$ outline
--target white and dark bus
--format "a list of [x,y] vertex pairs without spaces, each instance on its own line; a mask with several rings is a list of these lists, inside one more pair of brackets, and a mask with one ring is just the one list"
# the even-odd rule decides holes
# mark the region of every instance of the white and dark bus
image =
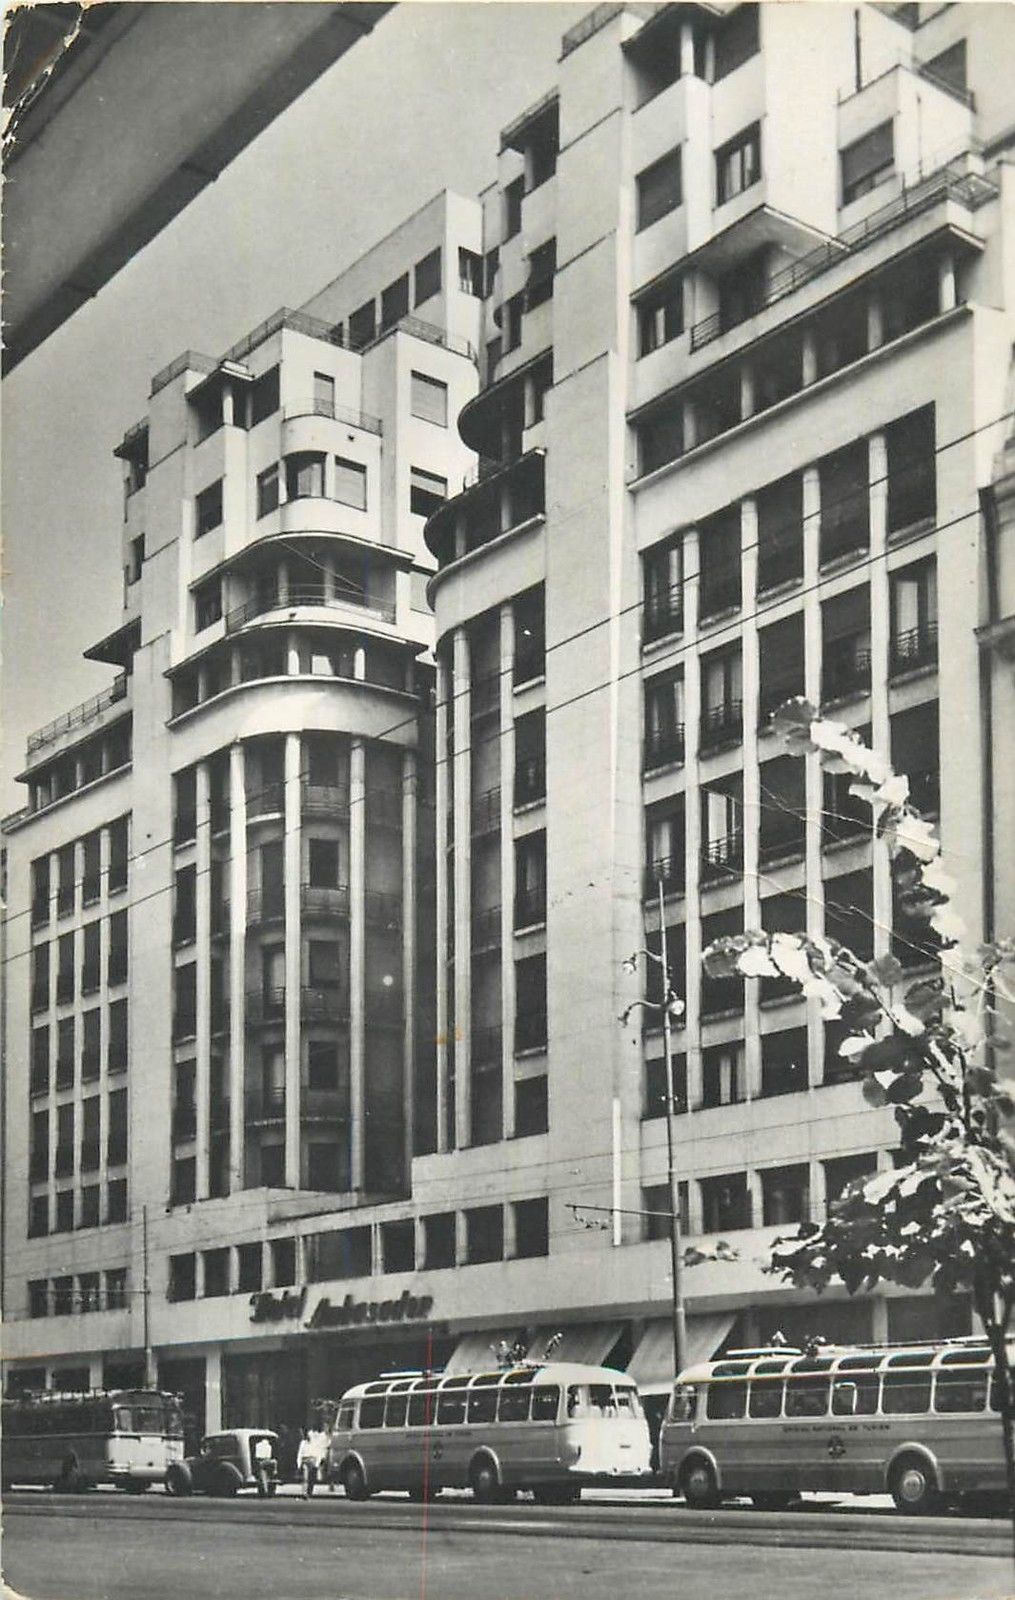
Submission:
[[2,1485],[43,1485],[67,1492],[80,1492],[99,1484],[113,1485],[131,1492],[142,1492],[154,1483],[163,1483],[168,1465],[183,1459],[183,1426],[178,1396],[154,1390],[120,1390],[67,1393],[51,1391],[31,1392],[2,1400]]

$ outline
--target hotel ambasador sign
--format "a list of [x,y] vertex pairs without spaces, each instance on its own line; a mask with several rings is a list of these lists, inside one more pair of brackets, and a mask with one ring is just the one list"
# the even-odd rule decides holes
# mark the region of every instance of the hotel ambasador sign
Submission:
[[[341,1302],[333,1302],[327,1295],[319,1298],[302,1324],[308,1329],[333,1329],[366,1326],[386,1326],[425,1320],[429,1317],[434,1299],[428,1295],[414,1296],[404,1289],[398,1298],[377,1301],[356,1300],[348,1292]],[[256,1323],[274,1323],[304,1318],[307,1309],[308,1291],[304,1288],[278,1292],[260,1291],[250,1296],[250,1321]]]

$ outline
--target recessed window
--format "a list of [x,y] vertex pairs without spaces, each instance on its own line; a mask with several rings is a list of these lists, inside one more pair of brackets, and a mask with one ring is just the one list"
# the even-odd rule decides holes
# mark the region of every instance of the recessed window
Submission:
[[222,591],[221,580],[216,578],[207,584],[201,586],[194,591],[195,625],[195,632],[204,631],[222,618]]
[[867,193],[891,175],[894,165],[893,123],[888,121],[879,125],[861,138],[843,149],[840,156],[843,206]]
[[556,239],[551,239],[533,251],[529,257],[529,275],[525,292],[526,298],[525,309],[531,310],[550,299],[553,293],[553,283],[556,270]]
[[308,1072],[308,1087],[312,1090],[327,1092],[336,1092],[340,1086],[340,1050],[338,1041],[334,1039],[309,1039],[307,1050]]
[[220,478],[196,496],[195,503],[195,538],[199,538],[221,524],[223,519],[223,483]]
[[376,331],[376,312],[375,301],[371,299],[353,312],[349,319],[349,345],[354,350],[360,349],[374,339]]
[[418,307],[440,292],[442,284],[442,257],[440,248],[437,248],[419,261],[414,268],[414,305]]
[[460,247],[458,252],[459,268],[459,287],[462,292],[478,298],[483,298],[483,257],[475,252]]
[[448,386],[434,377],[412,370],[410,406],[412,415],[441,427],[447,427],[448,417]]
[[335,457],[335,478],[334,497],[338,502],[359,510],[367,510],[367,473],[365,465],[342,457]]
[[416,467],[410,467],[410,510],[412,514],[429,517],[437,511],[447,498],[447,482],[445,478]]
[[336,987],[340,985],[343,976],[342,947],[338,941],[323,941],[313,940],[309,942],[308,955],[309,981],[313,987]]
[[522,202],[524,195],[524,177],[519,177],[506,187],[503,193],[504,205],[504,241],[510,240],[521,231],[521,220]]
[[760,126],[756,123],[743,131],[716,152],[716,169],[717,203],[723,204],[746,190],[759,180],[761,175]]
[[279,502],[279,463],[274,463],[257,476],[257,513],[258,519],[278,508]]
[[503,348],[505,353],[511,353],[520,346],[522,341],[522,323],[525,297],[523,291],[509,298],[504,306],[503,332]]
[[645,356],[682,334],[684,330],[682,281],[676,280],[638,304],[639,356]]
[[637,228],[642,231],[682,204],[681,152],[678,146],[639,173],[636,178],[637,200]]
[[514,1203],[513,1208],[515,1239],[514,1257],[519,1259],[544,1257],[549,1254],[548,1200],[543,1197]]
[[381,298],[381,330],[384,331],[392,327],[409,312],[409,281],[408,274],[404,274],[383,290]]
[[223,1296],[229,1293],[229,1247],[221,1247],[202,1252],[204,1272],[204,1294],[205,1298]]
[[279,367],[277,364],[254,380],[251,388],[250,405],[250,422],[253,427],[278,410],[280,401]]
[[140,579],[145,555],[145,535],[142,533],[130,541],[128,549],[128,561],[124,570],[125,581],[128,586],[132,586]]
[[715,61],[714,70],[714,82],[718,82],[760,51],[759,20],[760,7],[756,4],[742,4],[720,22],[715,29],[714,42]]

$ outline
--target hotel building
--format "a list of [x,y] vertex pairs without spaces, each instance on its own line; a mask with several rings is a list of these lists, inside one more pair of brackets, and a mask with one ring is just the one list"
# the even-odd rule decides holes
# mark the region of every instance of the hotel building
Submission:
[[188,352],[155,378],[147,417],[125,436],[124,621],[88,653],[121,669],[112,689],[30,740],[27,811],[8,821],[5,1195],[7,1384],[113,1383],[150,1365],[202,1424],[304,1421],[308,1401],[393,1365],[484,1362],[501,1338],[627,1367],[648,1390],[672,1377],[664,1061],[655,964],[634,952],[659,950],[662,903],[672,981],[687,1007],[675,1035],[681,1223],[692,1246],[729,1240],[734,1260],[706,1260],[685,1274],[690,1354],[768,1335],[892,1338],[968,1328],[969,1307],[902,1293],[805,1298],[763,1271],[770,1239],[893,1158],[893,1116],[866,1105],[832,1028],[789,986],[703,975],[702,947],[743,927],[825,934],[923,973],[940,957],[894,903],[890,863],[842,774],[786,752],[768,722],[782,700],[803,693],[889,752],[939,829],[961,909],[978,936],[1015,929],[1015,791],[997,743],[1012,724],[1015,570],[1011,112],[1003,63],[1013,27],[1002,7],[600,6],[564,37],[557,85],[503,131],[495,183],[477,203],[446,194],[423,209],[299,313],[282,312],[216,361]]

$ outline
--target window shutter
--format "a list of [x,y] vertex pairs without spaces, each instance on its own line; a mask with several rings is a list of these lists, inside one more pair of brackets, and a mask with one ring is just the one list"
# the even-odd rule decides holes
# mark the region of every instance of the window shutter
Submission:
[[893,159],[893,125],[890,120],[872,130],[866,135],[842,151],[842,177],[844,193],[848,193],[860,182],[891,163]]

